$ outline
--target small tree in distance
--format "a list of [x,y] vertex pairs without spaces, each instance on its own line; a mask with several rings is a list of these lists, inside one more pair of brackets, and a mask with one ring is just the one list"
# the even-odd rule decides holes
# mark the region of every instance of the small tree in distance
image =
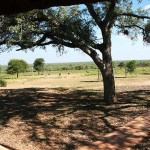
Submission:
[[120,62],[118,65],[119,68],[124,68],[125,67],[125,63],[124,62]]
[[38,73],[39,76],[39,73],[43,71],[44,67],[44,62],[45,62],[43,58],[37,58],[34,62],[33,67]]
[[134,60],[127,62],[126,67],[126,72],[131,74],[131,73],[135,72],[136,68],[136,61]]
[[8,74],[15,74],[16,72],[17,75],[17,79],[18,77],[20,72],[25,72],[27,70],[28,66],[27,62],[23,61],[25,60],[19,59],[13,59],[9,61],[8,65],[7,70],[6,70]]

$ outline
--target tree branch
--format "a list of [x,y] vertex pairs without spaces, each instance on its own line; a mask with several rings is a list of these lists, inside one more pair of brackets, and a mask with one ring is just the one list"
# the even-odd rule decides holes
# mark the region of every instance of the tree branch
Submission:
[[36,42],[33,46],[34,46],[38,45],[42,43],[46,40],[47,36],[47,34],[44,34],[42,38]]
[[35,9],[44,9],[55,6],[66,6],[82,4],[89,2],[87,3],[94,3],[99,2],[110,1],[112,0],[87,0],[89,1],[85,0],[4,0],[0,2],[0,15],[11,14],[17,13],[21,13]]
[[90,14],[93,18],[99,27],[100,28],[101,28],[102,22],[101,18],[100,17],[95,11],[93,5],[94,4],[86,4],[87,7]]
[[115,10],[116,0],[112,1],[111,1],[110,5],[105,18],[104,20],[105,24],[109,25],[109,29],[110,28],[113,26],[114,22],[114,20],[116,16]]
[[63,41],[57,40],[59,41],[54,41],[56,40],[52,41],[54,40],[44,43],[39,44],[36,46],[44,46],[52,44],[61,45],[63,45],[70,48],[78,48],[75,44]]
[[118,16],[126,16],[133,17],[141,19],[150,19],[150,17],[148,16],[140,16],[135,14],[129,13],[121,13],[123,14],[118,14]]
[[121,25],[115,24],[114,26],[121,28],[130,28],[135,27],[140,29],[144,31],[144,28],[141,27],[137,25]]
[[0,45],[2,45],[6,43],[6,40],[2,40],[4,41],[0,41]]

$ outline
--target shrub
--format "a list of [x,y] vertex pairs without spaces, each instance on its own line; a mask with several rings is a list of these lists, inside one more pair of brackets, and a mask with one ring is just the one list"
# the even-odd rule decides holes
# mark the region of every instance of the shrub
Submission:
[[0,87],[6,87],[7,86],[7,82],[3,80],[0,80]]

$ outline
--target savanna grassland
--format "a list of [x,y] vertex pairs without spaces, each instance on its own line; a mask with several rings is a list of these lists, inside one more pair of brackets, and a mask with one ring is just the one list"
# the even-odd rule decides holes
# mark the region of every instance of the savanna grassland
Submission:
[[[0,87],[0,144],[6,147],[17,150],[71,150],[75,149],[79,146],[89,145],[93,142],[102,139],[104,135],[117,129],[138,116],[150,110],[150,66],[138,66],[134,74],[128,74],[127,79],[125,76],[124,68],[115,67],[115,77],[118,102],[110,106],[106,105],[103,99],[103,85],[101,75],[98,76],[98,71],[92,63],[80,63],[76,64],[60,64],[47,65],[45,70],[38,77],[37,72],[31,71],[33,72],[20,73],[18,80],[15,75],[6,75],[4,72],[0,77],[7,81],[7,87]],[[132,149],[150,148],[149,141],[148,138],[144,144]]]

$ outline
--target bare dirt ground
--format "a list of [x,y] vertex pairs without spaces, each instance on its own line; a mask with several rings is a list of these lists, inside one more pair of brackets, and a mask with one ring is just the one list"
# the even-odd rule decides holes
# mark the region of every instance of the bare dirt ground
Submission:
[[[126,78],[116,78],[118,101],[117,103],[110,106],[105,105],[102,96],[103,90],[102,81],[98,82],[96,77],[88,76],[83,76],[79,74],[74,75],[50,76],[43,76],[37,79],[24,79],[12,81],[6,88],[0,88],[0,144],[13,150],[72,150],[80,146],[88,145],[95,141],[102,139],[104,135],[115,130],[140,115],[150,110],[150,77]],[[143,149],[143,147],[148,150],[150,147],[148,144],[149,139],[145,139],[143,143],[133,149]]]

